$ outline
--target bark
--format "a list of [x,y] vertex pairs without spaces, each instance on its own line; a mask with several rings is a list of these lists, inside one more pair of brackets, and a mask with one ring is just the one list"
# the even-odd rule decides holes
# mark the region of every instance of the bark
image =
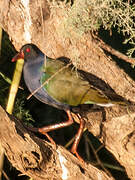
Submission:
[[114,178],[108,176],[102,171],[89,164],[83,164],[78,160],[69,152],[61,146],[56,147],[36,137],[25,129],[22,124],[22,122],[16,119],[12,116],[7,115],[5,111],[0,106],[0,125],[1,123],[0,130],[0,141],[5,149],[6,154],[8,158],[15,167],[24,174],[29,176],[36,180],[49,179],[69,179],[67,180],[88,179],[95,180],[100,178],[106,180],[110,180]]
[[[107,56],[93,37],[90,32],[85,33],[82,35],[78,35],[70,24],[68,25],[70,18],[69,14],[71,7],[63,2],[59,2],[59,5],[54,1],[40,0],[42,1],[32,1],[0,0],[0,23],[4,30],[7,31],[13,43],[18,51],[22,45],[31,42],[37,44],[42,51],[48,56],[55,58],[63,56],[70,58],[74,64],[78,66],[81,69],[94,75],[94,79],[89,79],[92,83],[107,91],[108,93],[115,92],[127,100],[135,101],[135,83],[131,77],[126,74],[123,69],[120,69],[111,57]],[[15,130],[15,124],[11,120],[11,125],[5,124],[4,120],[8,118],[2,110],[1,122],[2,126],[0,131],[2,138],[0,137],[8,157],[14,166],[25,174],[37,179],[42,176],[46,177],[54,171],[54,178],[58,178],[57,174],[62,174],[62,167],[59,158],[60,155],[64,156],[65,161],[68,168],[69,174],[74,176],[78,175],[91,178],[97,179],[89,173],[87,169],[84,175],[80,170],[78,163],[66,150],[59,146],[55,152],[51,145],[41,142],[41,140],[33,136],[27,134],[21,124],[17,126],[18,131]],[[131,179],[135,179],[134,142],[134,106],[132,106],[127,108],[120,106],[120,107],[105,108],[104,112],[96,112],[87,114],[88,119],[87,124],[88,129],[96,136],[99,132],[101,118],[105,120],[102,125],[102,130],[101,141],[104,142],[106,148],[113,153],[113,154],[117,159],[125,168],[128,175]],[[10,137],[15,144],[15,137],[19,137],[17,141],[18,145],[12,147],[8,142]],[[21,147],[23,151],[18,150],[18,153],[15,154],[15,147]],[[32,159],[29,160],[29,152]],[[68,163],[73,165],[68,166]],[[89,164],[88,169],[91,168]]]

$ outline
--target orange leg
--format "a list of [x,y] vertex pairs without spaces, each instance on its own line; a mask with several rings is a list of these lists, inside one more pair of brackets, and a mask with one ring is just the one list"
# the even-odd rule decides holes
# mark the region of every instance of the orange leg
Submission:
[[[38,129],[40,128],[30,127],[29,127],[24,124],[23,124],[26,129],[33,132],[37,132],[35,133],[39,132]],[[41,133],[43,134],[47,137],[50,142],[56,146],[56,144],[52,138],[48,135],[49,134],[45,132]]]
[[72,124],[73,124],[74,121],[73,121],[70,110],[67,110],[66,112],[68,116],[68,121],[59,123],[57,124],[52,125],[43,127],[41,128],[27,127],[26,128],[31,131],[36,132],[40,132],[40,133],[45,135],[51,143],[56,145],[52,138],[46,133],[60,128],[62,128],[68,126]]
[[57,124],[52,125],[43,127],[42,128],[38,128],[38,132],[42,133],[43,134],[54,130],[68,126],[72,124],[73,124],[74,121],[73,120],[71,115],[70,110],[67,110],[66,112],[68,116],[68,121],[59,123]]
[[80,126],[78,131],[75,137],[75,139],[71,149],[71,152],[76,155],[78,159],[82,162],[84,162],[84,161],[80,156],[77,151],[78,145],[80,141],[82,134],[85,126],[85,122],[81,117],[80,122]]
[[[70,110],[68,110],[66,111],[68,118],[68,119],[66,122],[62,122],[57,124],[47,126],[40,128],[27,127],[27,129],[28,129],[35,132],[40,132],[42,134],[46,135],[46,136],[51,143],[54,144],[56,143],[53,140],[47,133],[48,132],[61,128],[68,126],[72,124],[73,124],[73,118],[72,118]],[[79,130],[78,131],[75,137],[75,140],[71,149],[71,152],[76,155],[78,159],[82,162],[84,162],[82,158],[79,155],[77,151],[77,148],[80,141],[80,139],[82,135],[85,124],[85,121],[81,118],[79,118],[80,124]]]

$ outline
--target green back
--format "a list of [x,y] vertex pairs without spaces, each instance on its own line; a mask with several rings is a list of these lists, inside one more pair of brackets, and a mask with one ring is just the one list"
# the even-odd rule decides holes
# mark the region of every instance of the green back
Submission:
[[[88,81],[87,81],[82,77],[80,73],[71,67],[62,68],[66,66],[66,64],[65,63],[59,60],[55,60],[48,58],[47,58],[46,62],[42,70],[45,72],[41,79],[41,83],[45,82],[49,78],[53,75],[54,77],[49,80],[48,83],[46,83],[44,87],[45,89],[51,97],[52,97],[57,101],[67,104],[71,105],[72,106],[76,106],[80,104],[107,104],[112,102],[103,94],[97,89],[90,85]],[[63,68],[63,70],[60,69]]]

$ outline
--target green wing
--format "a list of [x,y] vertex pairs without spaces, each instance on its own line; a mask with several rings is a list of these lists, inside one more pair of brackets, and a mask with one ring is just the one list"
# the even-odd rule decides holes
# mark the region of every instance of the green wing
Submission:
[[[49,59],[48,58],[43,70],[45,72],[41,79],[41,83],[44,83],[49,77],[50,79],[45,85],[44,87],[48,94],[56,100],[63,103],[68,104],[72,106],[76,106],[80,104],[105,104],[112,103],[104,94],[97,89],[90,85],[88,81],[87,81],[83,78],[82,77],[79,72],[78,72],[74,69],[71,67],[65,66],[67,65],[63,62],[58,60]],[[53,78],[50,78],[52,76],[53,74]]]

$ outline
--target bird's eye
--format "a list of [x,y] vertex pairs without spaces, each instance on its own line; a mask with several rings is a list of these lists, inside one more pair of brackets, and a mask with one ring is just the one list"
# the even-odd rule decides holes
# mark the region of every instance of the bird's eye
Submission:
[[26,51],[27,52],[29,53],[30,52],[30,48],[27,48]]

